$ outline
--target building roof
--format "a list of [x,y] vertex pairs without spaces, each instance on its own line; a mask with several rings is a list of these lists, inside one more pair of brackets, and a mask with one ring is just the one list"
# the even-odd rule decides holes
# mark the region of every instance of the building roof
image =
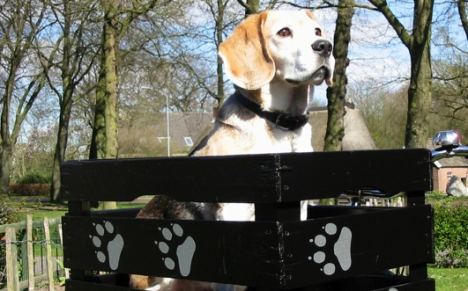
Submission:
[[[174,113],[170,113],[170,125],[171,147],[173,153],[187,153],[191,147],[187,137],[195,144],[203,136],[208,132],[212,125],[212,114],[208,113],[189,112],[183,113],[178,112]],[[373,141],[362,116],[358,109],[346,108],[345,123],[345,135],[343,141],[343,150],[354,150],[375,149],[376,147]],[[313,129],[313,134],[312,143],[315,151],[322,151],[324,146],[324,139],[327,121],[327,112],[326,108],[314,108],[310,113],[310,117],[309,121]],[[167,143],[166,136],[166,118],[165,114],[161,114],[158,124],[153,125],[148,129],[147,133],[158,139],[159,143],[163,146]]]
[[[210,128],[213,121],[212,114],[197,112],[175,112],[169,114],[169,120],[171,144],[172,151],[175,153],[185,153],[189,151],[191,147],[195,144],[200,136],[206,133],[207,128]],[[163,144],[167,143],[166,139],[167,133],[166,115],[161,116],[161,122],[151,127],[150,132],[157,138],[159,142]]]
[[[359,150],[376,149],[375,144],[366,125],[361,113],[358,109],[354,108],[346,107],[346,113],[344,119],[345,134],[342,142],[343,150]],[[324,145],[324,139],[326,132],[327,119],[328,113],[326,108],[315,108],[310,111],[310,121],[313,131],[312,143],[315,151],[323,151]]]

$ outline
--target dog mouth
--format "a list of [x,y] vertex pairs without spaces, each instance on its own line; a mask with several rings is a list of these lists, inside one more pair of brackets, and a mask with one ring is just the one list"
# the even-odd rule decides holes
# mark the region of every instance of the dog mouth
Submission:
[[319,85],[323,83],[323,81],[327,80],[327,84],[331,78],[331,72],[329,68],[325,66],[321,66],[314,72],[312,74],[301,80],[287,79],[285,79],[287,82],[295,86],[310,82],[311,83],[315,85]]
[[313,73],[311,77],[312,82],[314,85],[318,85],[322,84],[324,80],[330,80],[331,76],[331,73],[329,68],[324,66],[322,66]]

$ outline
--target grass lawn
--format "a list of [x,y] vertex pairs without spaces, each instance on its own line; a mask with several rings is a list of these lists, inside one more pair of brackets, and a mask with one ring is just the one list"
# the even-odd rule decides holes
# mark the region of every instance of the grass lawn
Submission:
[[468,291],[468,268],[456,268],[452,269],[436,268],[429,268],[429,276],[435,279],[436,283],[436,291]]
[[[32,214],[34,219],[41,219],[45,217],[52,218],[57,218],[63,216],[67,211],[67,204],[59,204],[44,202],[39,199],[45,197],[35,197],[19,196],[15,196],[8,202],[16,209],[15,220],[17,221],[21,221],[25,220],[27,214]],[[145,203],[123,202],[118,202],[117,205],[118,208],[132,208],[143,207]]]

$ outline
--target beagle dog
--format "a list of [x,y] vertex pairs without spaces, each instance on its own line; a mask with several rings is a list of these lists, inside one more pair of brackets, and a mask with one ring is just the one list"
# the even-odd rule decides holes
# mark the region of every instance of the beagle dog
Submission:
[[[287,152],[309,152],[313,150],[311,143],[312,130],[308,120],[307,109],[315,86],[325,82],[330,85],[333,74],[334,62],[332,54],[332,43],[324,37],[324,33],[313,13],[307,9],[297,11],[267,11],[252,15],[239,24],[232,33],[219,47],[219,54],[225,65],[226,73],[235,85],[235,93],[226,100],[218,112],[213,127],[206,137],[194,148],[191,154],[195,156],[252,154]],[[161,196],[156,196],[140,212],[139,217],[190,219],[248,220],[254,219],[254,209],[251,204],[231,203],[211,205],[204,203],[180,203]],[[209,283],[174,280],[170,283],[160,283],[158,290],[215,290]],[[132,274],[131,283],[132,288],[144,289],[155,283],[154,278]],[[300,217],[305,220],[305,211]]]

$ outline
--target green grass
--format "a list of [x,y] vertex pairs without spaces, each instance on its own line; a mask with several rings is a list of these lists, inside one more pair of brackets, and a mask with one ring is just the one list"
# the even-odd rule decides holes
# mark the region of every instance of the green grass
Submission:
[[436,291],[468,291],[468,268],[456,268],[452,269],[438,268],[429,268],[429,276],[435,279],[436,285]]
[[[44,217],[51,218],[57,218],[63,216],[67,211],[67,204],[60,204],[45,202],[34,201],[30,201],[31,198],[34,199],[39,197],[33,197],[17,196],[9,202],[14,206],[17,211],[15,218],[16,221],[20,221],[25,220],[27,214],[32,214],[34,219],[43,219]],[[146,204],[142,203],[122,202],[118,202],[117,205],[118,209],[125,208],[135,208],[142,207]]]

